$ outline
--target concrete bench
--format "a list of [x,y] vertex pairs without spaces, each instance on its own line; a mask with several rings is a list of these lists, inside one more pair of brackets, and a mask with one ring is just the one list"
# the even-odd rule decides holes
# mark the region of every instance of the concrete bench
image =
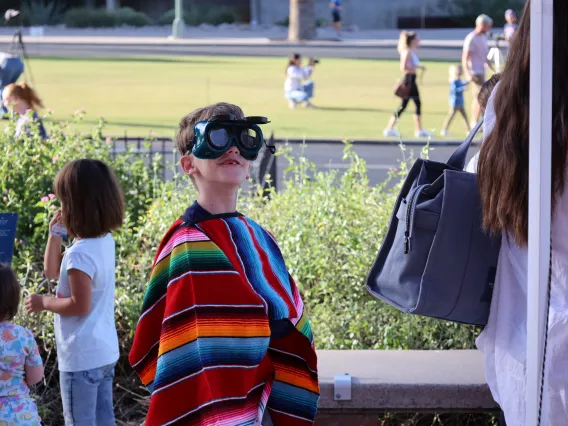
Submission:
[[[364,421],[364,417],[386,411],[395,412],[422,412],[426,411],[447,412],[462,412],[493,411],[498,409],[490,393],[484,377],[482,354],[474,350],[422,351],[350,351],[334,350],[332,351],[318,351],[318,365],[321,394],[317,424],[357,425],[372,424]],[[352,379],[351,400],[336,400],[334,392],[334,377],[345,373],[350,374]]]

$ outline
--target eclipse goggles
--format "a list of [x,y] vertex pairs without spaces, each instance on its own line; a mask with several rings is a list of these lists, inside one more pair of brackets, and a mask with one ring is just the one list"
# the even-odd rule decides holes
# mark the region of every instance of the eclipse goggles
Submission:
[[270,123],[266,117],[247,117],[243,119],[239,119],[233,115],[221,115],[212,117],[210,120],[197,122],[194,127],[194,135],[191,152],[197,158],[209,160],[219,158],[234,145],[238,148],[241,156],[247,160],[252,161],[256,159],[264,143],[273,155],[276,147],[267,145],[259,125]]

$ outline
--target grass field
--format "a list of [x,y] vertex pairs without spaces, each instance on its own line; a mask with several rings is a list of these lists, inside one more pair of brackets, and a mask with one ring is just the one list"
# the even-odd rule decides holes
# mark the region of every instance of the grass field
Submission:
[[[240,104],[247,115],[266,115],[272,122],[268,127],[279,138],[332,138],[373,139],[382,138],[382,131],[388,119],[400,101],[391,94],[399,76],[398,63],[394,61],[324,59],[314,73],[316,92],[314,103],[320,108],[316,110],[290,110],[282,94],[286,58],[200,57],[181,58],[157,57],[118,59],[36,58],[30,62],[37,88],[47,108],[53,109],[53,120],[66,120],[77,110],[83,107],[88,111],[85,121],[78,126],[84,130],[93,126],[100,114],[108,121],[106,134],[113,135],[146,136],[151,131],[160,136],[172,136],[181,117],[195,108],[212,102],[225,101]],[[438,133],[448,110],[448,63],[426,62],[427,71],[420,87],[422,97],[424,128]],[[399,128],[404,139],[412,139],[414,131],[412,115],[415,105],[411,104],[406,115],[402,117]],[[465,130],[465,124],[457,117],[452,128],[454,137],[463,138]],[[466,96],[466,106],[469,111],[469,92]]]

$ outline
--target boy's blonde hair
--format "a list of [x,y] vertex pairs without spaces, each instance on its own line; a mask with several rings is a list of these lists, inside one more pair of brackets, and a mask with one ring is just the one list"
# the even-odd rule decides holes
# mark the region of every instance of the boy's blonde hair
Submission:
[[463,67],[459,64],[454,64],[456,65],[452,65],[449,69],[449,82],[451,83],[456,80],[460,78],[460,72],[463,72]]
[[14,83],[10,84],[4,88],[2,95],[3,98],[14,97],[22,100],[26,102],[34,110],[41,108],[43,108],[43,104],[41,100],[33,88],[29,87],[26,83],[22,82],[20,83]]
[[195,124],[201,121],[208,120],[217,115],[226,115],[231,114],[242,120],[245,116],[244,113],[240,107],[236,105],[222,102],[199,108],[193,111],[182,118],[179,124],[179,128],[176,138],[176,147],[180,155],[189,155],[193,147],[194,129]]

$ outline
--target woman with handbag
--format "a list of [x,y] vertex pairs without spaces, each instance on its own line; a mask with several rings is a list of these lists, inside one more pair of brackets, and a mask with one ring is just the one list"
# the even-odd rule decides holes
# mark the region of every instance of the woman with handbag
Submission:
[[[507,65],[490,99],[486,114],[494,112],[495,120],[486,121],[488,133],[481,147],[478,168],[478,181],[483,209],[483,222],[486,229],[494,234],[503,234],[488,324],[477,340],[477,346],[484,353],[486,378],[494,398],[503,410],[507,424],[514,426],[537,426],[526,422],[527,322],[537,320],[527,316],[528,255],[529,151],[530,1],[527,2],[510,51]],[[568,2],[555,0],[553,8],[554,24],[552,114],[552,189],[551,256],[549,279],[549,303],[542,391],[540,426],[565,426],[568,422],[568,262],[568,127],[568,81],[565,76],[565,70],[568,65]]]
[[400,36],[398,47],[398,52],[400,56],[400,68],[404,75],[401,83],[395,89],[395,94],[402,98],[402,104],[395,112],[382,134],[386,137],[400,137],[399,132],[394,127],[397,121],[405,110],[410,100],[414,101],[416,108],[414,119],[416,128],[415,133],[415,137],[430,137],[432,134],[424,130],[421,123],[421,100],[416,80],[417,74],[417,70],[425,71],[425,67],[421,65],[415,50],[419,47],[420,39],[417,33],[411,32],[403,31]]

